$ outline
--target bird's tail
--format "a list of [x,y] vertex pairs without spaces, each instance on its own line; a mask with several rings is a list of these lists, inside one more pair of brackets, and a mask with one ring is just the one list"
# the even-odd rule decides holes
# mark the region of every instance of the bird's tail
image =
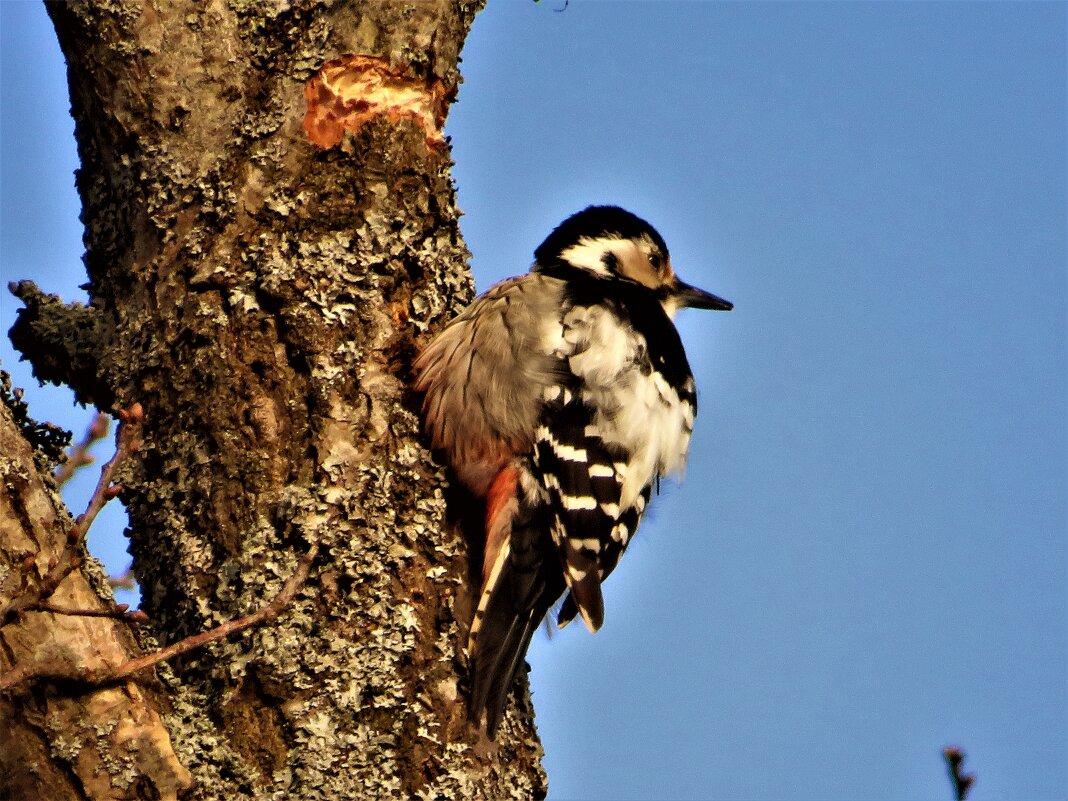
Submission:
[[563,592],[563,577],[549,535],[547,507],[539,500],[532,502],[525,498],[519,485],[517,468],[507,467],[495,480],[488,495],[486,521],[487,541],[482,591],[469,636],[468,650],[473,679],[468,718],[477,723],[485,716],[487,734],[492,738],[503,714],[516,671],[528,648],[534,632],[548,609]]

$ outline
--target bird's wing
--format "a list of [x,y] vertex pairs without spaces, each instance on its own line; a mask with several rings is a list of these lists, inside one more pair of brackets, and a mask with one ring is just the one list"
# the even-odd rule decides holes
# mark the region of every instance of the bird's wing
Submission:
[[549,329],[560,314],[562,280],[536,274],[529,274],[501,282],[479,297],[429,343],[413,364],[416,390],[424,393],[424,419],[434,447],[443,449],[462,480],[481,497],[504,464],[517,455],[528,455],[533,445],[532,435],[542,414],[544,388],[559,380],[565,364],[552,349],[560,333]]
[[562,388],[559,397],[547,404],[541,425],[537,429],[533,460],[535,475],[549,496],[552,536],[559,550],[571,601],[591,632],[602,626],[604,614],[600,583],[622,552],[619,504],[622,480],[618,465],[621,455],[608,448],[592,430],[592,412],[576,394]]

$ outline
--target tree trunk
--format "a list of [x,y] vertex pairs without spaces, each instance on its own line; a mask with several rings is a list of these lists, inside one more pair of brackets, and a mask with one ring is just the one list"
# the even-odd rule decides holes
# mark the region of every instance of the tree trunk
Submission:
[[[481,0],[251,2],[55,3],[48,7],[66,57],[78,146],[91,306],[66,307],[24,283],[17,290],[28,306],[11,334],[40,377],[72,385],[79,397],[111,410],[139,401],[145,412],[143,444],[123,476],[134,565],[153,634],[163,645],[256,610],[274,596],[310,547],[319,546],[310,577],[278,619],[174,660],[150,676],[105,690],[43,684],[21,687],[2,712],[35,732],[33,759],[3,751],[0,783],[13,797],[82,798],[531,798],[546,792],[532,710],[525,691],[492,743],[466,723],[466,672],[462,648],[472,604],[466,539],[446,521],[445,478],[419,436],[418,402],[408,387],[410,361],[427,333],[469,301],[472,291],[441,125],[459,80],[457,57]],[[95,699],[120,690],[145,721],[155,757],[137,760],[149,738],[89,736],[114,726],[115,706]],[[48,620],[48,637],[67,638],[60,616],[30,612],[0,637],[36,618]],[[0,671],[35,653],[0,648]],[[4,537],[8,566],[22,556]]]

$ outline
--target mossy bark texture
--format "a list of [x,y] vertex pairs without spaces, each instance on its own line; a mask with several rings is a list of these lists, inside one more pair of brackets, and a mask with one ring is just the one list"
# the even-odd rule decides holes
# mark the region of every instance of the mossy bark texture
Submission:
[[[338,1],[99,0],[48,6],[66,58],[78,147],[91,305],[66,307],[26,282],[15,288],[29,308],[13,335],[42,378],[67,383],[85,400],[112,410],[138,401],[144,408],[143,444],[122,477],[134,565],[153,636],[164,645],[257,609],[271,599],[312,543],[320,548],[309,579],[280,618],[172,661],[147,678],[103,690],[37,685],[7,699],[2,714],[37,738],[2,758],[0,786],[16,797],[87,798],[289,799],[528,798],[544,796],[545,780],[529,697],[514,704],[494,744],[466,723],[463,640],[471,610],[468,545],[446,518],[445,477],[419,437],[418,400],[409,389],[410,363],[421,342],[473,295],[451,179],[449,145],[415,114],[381,112],[347,95],[355,123],[336,146],[322,149],[305,134],[306,84],[326,63],[353,56],[435,97],[454,97],[460,50],[481,0]],[[128,652],[143,648],[108,619],[82,619],[82,638],[114,636]],[[58,638],[69,623],[45,613],[31,613]],[[136,708],[117,722],[107,691]],[[28,655],[0,648],[0,669]],[[125,753],[106,732],[125,726]],[[57,698],[76,711],[56,718]]]

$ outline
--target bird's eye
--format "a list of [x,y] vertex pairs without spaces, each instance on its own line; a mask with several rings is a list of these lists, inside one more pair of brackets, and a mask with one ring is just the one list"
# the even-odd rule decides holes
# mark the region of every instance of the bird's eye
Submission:
[[662,258],[660,254],[656,253],[651,253],[648,258],[649,262],[654,269],[658,271],[661,269],[662,263]]

